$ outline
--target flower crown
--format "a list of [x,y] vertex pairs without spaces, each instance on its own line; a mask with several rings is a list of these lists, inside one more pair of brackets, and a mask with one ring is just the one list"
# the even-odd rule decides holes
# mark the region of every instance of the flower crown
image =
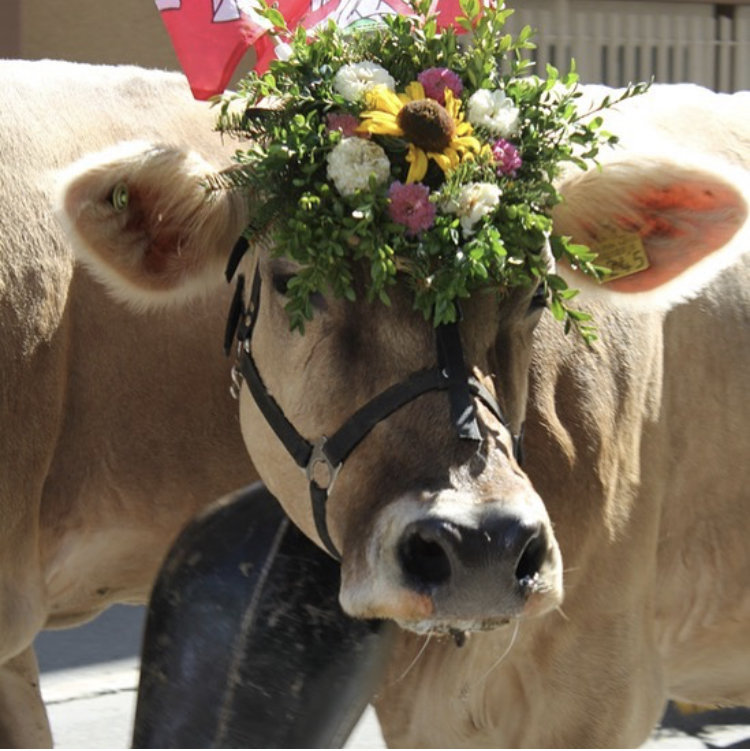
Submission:
[[588,314],[569,306],[576,292],[548,268],[543,252],[548,242],[554,256],[595,277],[606,271],[594,265],[595,253],[552,233],[551,208],[562,199],[553,184],[566,161],[585,169],[595,162],[599,147],[617,140],[601,129],[602,120],[593,114],[646,89],[644,85],[630,86],[618,97],[582,114],[576,110],[577,75],[547,67],[546,78],[524,75],[532,64],[522,53],[534,47],[528,26],[514,38],[502,29],[511,10],[473,0],[460,0],[463,15],[441,30],[427,0],[412,0],[413,16],[388,15],[378,23],[346,31],[330,23],[309,37],[304,27],[290,33],[278,11],[264,5],[261,12],[273,26],[272,33],[288,47],[289,58],[272,62],[266,74],[249,73],[237,90],[220,98],[219,131],[252,139],[248,147],[235,153],[237,163],[211,187],[249,189],[253,194],[247,238],[269,235],[276,253],[292,258],[300,267],[286,287],[291,326],[304,331],[304,320],[312,318],[311,294],[332,288],[336,295],[355,300],[353,265],[363,263],[369,272],[366,296],[389,303],[388,289],[400,274],[413,288],[415,307],[436,325],[457,320],[457,301],[486,286],[502,291],[541,284],[553,315],[591,340],[595,337]]

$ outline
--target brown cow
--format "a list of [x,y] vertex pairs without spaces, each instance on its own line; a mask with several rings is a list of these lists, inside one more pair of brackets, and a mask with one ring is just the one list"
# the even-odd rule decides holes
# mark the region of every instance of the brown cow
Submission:
[[[326,525],[315,524],[307,481],[256,404],[269,392],[297,434],[311,442],[334,433],[367,401],[436,361],[434,334],[399,288],[390,307],[321,297],[304,336],[290,330],[283,297],[291,263],[259,247],[245,270],[260,279],[257,319],[248,346],[262,382],[259,397],[242,388],[240,412],[245,442],[261,476],[305,534],[342,553],[341,603],[352,616],[395,619],[403,628],[376,703],[385,738],[393,746],[539,747],[628,746],[644,742],[669,698],[727,704],[750,703],[750,507],[748,500],[749,359],[750,137],[748,95],[719,95],[691,86],[660,87],[610,113],[606,127],[622,134],[624,147],[611,153],[603,169],[569,175],[560,185],[567,199],[555,213],[556,230],[597,246],[612,228],[641,239],[652,264],[645,272],[582,294],[595,316],[601,338],[590,351],[542,312],[529,288],[504,296],[476,295],[464,305],[461,333],[466,361],[476,379],[498,399],[508,425],[477,399],[481,446],[458,438],[444,393],[424,393],[378,422],[346,459],[328,497]],[[61,202],[84,256],[121,295],[136,301],[168,299],[211,277],[226,248],[170,213],[177,189],[191,202],[196,187],[180,169],[172,152],[154,146],[138,155],[94,158],[97,168],[74,167]],[[200,221],[214,225],[216,212],[240,214],[242,198],[231,194],[202,205]],[[511,444],[525,422],[525,464],[519,465]],[[127,207],[106,204],[118,183],[130,196]],[[312,468],[318,486],[327,482],[325,463]],[[577,287],[586,282],[561,269]]]
[[211,131],[213,116],[205,106],[194,103],[183,77],[128,68],[103,68],[54,62],[5,62],[0,63],[0,154],[0,424],[0,746],[50,746],[50,734],[39,692],[32,642],[39,629],[69,626],[88,620],[114,602],[139,603],[146,599],[157,569],[173,537],[199,507],[255,477],[240,438],[235,407],[227,391],[228,365],[220,349],[227,290],[221,287],[181,310],[132,315],[107,295],[101,285],[74,264],[70,246],[52,216],[50,171],[122,140],[140,137],[189,144],[221,166],[229,151]]

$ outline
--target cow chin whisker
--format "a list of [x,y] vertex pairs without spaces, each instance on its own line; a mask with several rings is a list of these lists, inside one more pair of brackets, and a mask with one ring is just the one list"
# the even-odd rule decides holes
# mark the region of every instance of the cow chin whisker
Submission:
[[415,666],[425,652],[428,645],[432,638],[433,634],[427,634],[423,643],[413,660],[411,662],[398,678],[389,685],[395,685],[401,682]]
[[520,629],[520,619],[516,619],[514,627],[509,644],[503,652],[476,682],[474,686],[479,686],[484,683],[490,674],[492,672],[507,658],[516,642],[517,636]]
[[562,574],[564,579],[567,579],[569,574],[574,573],[580,570],[580,567],[569,567],[571,568],[566,568],[562,570]]
[[561,606],[559,606],[559,605],[555,607],[555,611],[559,613],[559,614],[566,622],[570,622],[570,619],[563,610]]

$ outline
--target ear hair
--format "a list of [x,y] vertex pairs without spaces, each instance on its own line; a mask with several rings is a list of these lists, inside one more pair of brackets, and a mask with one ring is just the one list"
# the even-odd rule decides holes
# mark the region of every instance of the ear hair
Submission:
[[[138,307],[150,307],[173,303],[199,295],[218,284],[232,244],[245,226],[244,199],[232,192],[208,192],[204,186],[204,179],[216,171],[198,154],[178,148],[131,141],[84,158],[59,174],[57,184],[57,214],[72,240],[79,258],[119,298]],[[119,208],[112,203],[114,186],[121,186],[127,199]]]

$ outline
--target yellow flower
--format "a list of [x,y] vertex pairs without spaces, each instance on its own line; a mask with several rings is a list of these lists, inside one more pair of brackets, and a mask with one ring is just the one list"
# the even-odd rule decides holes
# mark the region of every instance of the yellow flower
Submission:
[[426,97],[422,83],[412,82],[406,88],[405,93],[397,94],[382,85],[375,86],[364,95],[368,109],[360,114],[362,121],[357,132],[400,137],[410,142],[406,158],[410,165],[406,183],[421,181],[427,172],[429,159],[433,160],[445,174],[460,164],[463,159],[471,158],[480,151],[480,142],[472,135],[473,127],[464,121],[460,103],[447,88],[445,94],[445,106],[441,106],[437,101]]

